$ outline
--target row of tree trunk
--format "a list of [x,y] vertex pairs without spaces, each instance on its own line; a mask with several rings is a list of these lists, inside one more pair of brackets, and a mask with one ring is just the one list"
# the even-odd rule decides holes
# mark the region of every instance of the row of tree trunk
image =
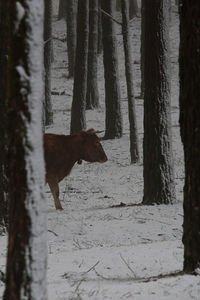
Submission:
[[[77,39],[76,52],[73,96],[71,118],[71,132],[75,132],[86,128],[85,112],[86,108],[94,108],[99,106],[99,101],[97,79],[97,64],[99,24],[99,0],[94,1],[90,0],[87,2],[83,1],[82,5],[86,7],[79,9],[81,2],[79,0],[78,10]],[[101,0],[101,8],[103,12],[102,18],[103,56],[105,84],[105,102],[106,106],[105,127],[105,139],[110,139],[122,137],[122,117],[120,101],[121,97],[119,79],[117,45],[115,29],[115,24],[113,20],[115,9],[113,1],[105,1]],[[129,11],[125,1],[122,1],[123,20],[122,25],[123,29],[126,70],[129,109],[131,162],[137,162],[139,158],[137,135],[137,129],[135,109],[135,103],[133,87],[133,78],[132,63],[129,32]],[[72,27],[67,28],[68,32]],[[68,42],[68,52],[70,47]],[[70,54],[67,59],[70,60]],[[73,18],[76,16],[73,13]]]
[[[61,0],[59,1],[58,18],[59,20],[66,17],[66,12],[68,9],[68,0]],[[130,0],[128,1],[129,11],[129,18],[131,19],[135,16],[137,16],[138,12],[138,5],[137,0]],[[121,10],[121,0],[117,0],[115,5],[115,1],[113,1],[113,3],[118,11]]]

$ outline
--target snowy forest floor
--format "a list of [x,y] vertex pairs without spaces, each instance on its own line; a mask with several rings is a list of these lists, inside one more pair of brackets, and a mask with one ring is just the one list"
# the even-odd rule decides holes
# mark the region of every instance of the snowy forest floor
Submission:
[[[171,45],[172,103],[171,109],[172,115],[173,149],[175,170],[176,192],[176,204],[170,205],[140,206],[143,195],[143,176],[142,153],[143,125],[143,99],[136,99],[137,118],[141,159],[139,164],[130,165],[129,144],[129,131],[127,97],[124,70],[124,63],[122,37],[120,26],[116,25],[119,50],[119,66],[124,132],[122,139],[102,141],[108,160],[105,164],[92,164],[85,162],[81,165],[75,165],[71,175],[60,183],[60,189],[63,211],[55,211],[53,199],[48,187],[45,187],[47,202],[48,228],[48,286],[49,300],[87,299],[98,300],[110,299],[159,300],[182,300],[199,299],[200,291],[200,276],[178,274],[174,276],[166,275],[181,271],[183,267],[183,255],[182,234],[183,212],[182,208],[184,175],[183,152],[180,136],[178,119],[179,113],[178,96],[179,92],[178,79],[178,61],[179,27],[177,11],[173,6],[170,30]],[[56,133],[69,134],[70,113],[73,90],[73,80],[67,79],[67,63],[66,42],[61,40],[66,37],[65,21],[54,18],[53,27],[54,40],[54,62],[52,68],[52,95],[54,115],[54,124],[48,127],[46,131]],[[102,54],[99,58],[98,77],[101,108],[94,111],[87,111],[87,128],[93,128],[99,130],[104,130],[105,111],[104,106],[104,82]],[[136,98],[140,93],[140,18],[135,18],[131,23],[132,50],[134,62],[134,85]],[[3,235],[0,239],[0,269],[4,271],[6,258],[6,247],[7,237]],[[0,281],[0,298],[5,288]]]

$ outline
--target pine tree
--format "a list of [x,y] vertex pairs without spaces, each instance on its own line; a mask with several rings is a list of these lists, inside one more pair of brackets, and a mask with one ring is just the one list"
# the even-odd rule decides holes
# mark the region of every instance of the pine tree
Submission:
[[1,0],[0,3],[0,71],[1,75],[0,80],[0,120],[0,233],[6,229],[7,225],[7,206],[8,200],[7,181],[7,177],[6,173],[7,167],[7,161],[6,157],[7,155],[7,146],[6,132],[7,124],[6,120],[7,110],[6,100],[7,96],[7,64],[8,50],[7,39],[8,31],[6,10],[7,12],[7,1]]
[[45,0],[44,2],[45,6],[44,23],[44,62],[45,82],[45,111],[45,126],[53,124],[53,113],[51,97],[51,70],[52,50],[52,0]]
[[[121,99],[119,79],[118,63],[117,42],[116,40],[115,25],[111,18],[104,14],[102,16],[103,40],[103,55],[104,67],[105,89],[106,117],[105,123],[106,127],[105,132],[105,139],[109,139],[120,138],[122,135],[122,122],[121,105],[120,101]],[[109,14],[113,16],[114,8],[114,2],[111,0],[102,0],[102,10]]]
[[69,0],[59,0],[59,4],[58,15],[58,20],[60,20],[64,18],[65,18],[66,14],[66,10],[67,2]]
[[8,57],[9,61],[8,78],[8,127],[7,131],[8,139],[8,179],[9,201],[9,210],[8,247],[6,273],[6,286],[3,300],[19,300],[24,299],[47,300],[46,281],[46,257],[47,253],[46,244],[46,225],[45,210],[46,206],[44,196],[44,167],[42,133],[42,100],[43,90],[42,81],[43,59],[43,0],[34,0],[34,6],[32,0],[8,0],[7,14],[9,17],[9,30],[8,41],[9,53]]
[[136,16],[137,16],[138,12],[139,8],[138,10],[138,5],[137,0],[129,0],[129,18],[131,19]]
[[76,52],[77,28],[77,0],[66,0],[66,15],[67,35],[67,44],[68,64],[68,77],[71,78],[74,76],[75,56]]
[[200,265],[200,194],[199,190],[200,184],[200,119],[200,64],[200,41],[199,37],[200,27],[200,8],[198,0],[190,1],[186,0],[182,0],[179,7],[180,11],[180,50],[179,54],[180,96],[180,119],[181,135],[184,148],[185,172],[184,199],[184,214],[183,233],[184,255],[184,272],[194,272]]
[[129,16],[128,4],[127,0],[121,0],[122,16],[122,24],[123,40],[124,44],[125,62],[125,69],[127,85],[128,105],[129,120],[130,128],[130,145],[131,163],[135,163],[139,161],[138,139],[137,130],[137,123],[136,119],[135,102],[134,94],[133,81],[133,70],[132,65],[133,63],[131,53],[131,44],[130,40],[129,23],[129,19],[128,14]]
[[86,121],[85,116],[86,102],[87,80],[87,74],[88,52],[89,26],[89,0],[78,0],[78,7],[77,30],[77,45],[76,50],[75,69],[73,95],[71,114],[71,130],[70,128],[71,133],[77,132],[86,128]]
[[87,85],[86,104],[86,108],[89,109],[98,108],[99,106],[98,80],[97,75],[98,59],[97,55],[98,49],[98,5],[99,0],[89,0],[89,38],[88,59],[88,70]]
[[144,193],[143,204],[164,204],[173,203],[175,198],[175,192],[173,166],[172,149],[171,124],[170,107],[170,75],[169,44],[169,0],[156,0],[152,3],[151,1],[145,1],[145,8],[144,12],[145,16],[144,43],[145,41],[144,50],[144,81],[145,86],[144,97],[144,131],[143,152],[144,170],[143,174],[144,178]]

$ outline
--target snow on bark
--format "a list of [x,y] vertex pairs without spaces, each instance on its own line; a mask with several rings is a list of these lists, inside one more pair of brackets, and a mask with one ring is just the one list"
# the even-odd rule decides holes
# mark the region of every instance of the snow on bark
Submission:
[[[12,205],[17,206],[18,200],[21,204],[25,219],[20,222],[24,224],[24,228],[17,225],[15,231],[9,233],[9,237],[7,269],[7,287],[4,295],[4,299],[13,299],[13,293],[17,292],[14,299],[33,300],[43,300],[47,299],[46,283],[46,266],[47,262],[46,233],[46,205],[44,195],[45,172],[44,167],[42,125],[42,106],[43,84],[42,78],[43,64],[43,11],[44,9],[42,0],[27,0],[15,2],[15,18],[12,28],[10,39],[18,37],[18,43],[15,50],[20,52],[20,48],[18,44],[24,43],[25,53],[16,57],[10,68],[10,82],[15,84],[16,95],[14,95],[11,88],[9,102],[10,108],[14,115],[16,114],[20,120],[16,126],[17,141],[14,145],[10,145],[11,149],[10,152],[15,156],[11,164],[11,171],[15,173],[18,165],[14,160],[19,159],[24,166],[23,175],[17,174],[26,180],[22,187],[23,192],[19,193],[17,190],[12,192]],[[20,158],[18,158],[17,142],[21,145],[24,152]],[[14,221],[19,218],[15,209],[12,207],[10,211],[11,217],[14,216]],[[19,261],[9,260],[13,250]],[[11,173],[11,185],[12,185],[16,175]],[[19,246],[11,244],[18,242]],[[16,274],[19,277],[16,284]],[[9,276],[9,271],[14,273]],[[11,128],[14,126],[11,120]],[[11,56],[14,50],[12,48]],[[18,193],[20,198],[17,199]],[[15,108],[15,100],[17,104]],[[11,186],[10,189],[15,188]]]
[[44,186],[44,165],[43,154],[42,131],[42,104],[43,86],[42,77],[43,55],[43,1],[39,0],[27,1],[27,8],[30,13],[29,13],[27,22],[30,24],[30,28],[29,37],[27,41],[29,48],[29,61],[31,94],[28,97],[28,105],[30,108],[32,122],[27,125],[27,141],[29,145],[26,147],[27,179],[29,187],[29,193],[26,200],[27,210],[30,214],[29,216],[32,224],[31,229],[31,237],[30,246],[26,253],[27,265],[30,265],[30,275],[32,278],[31,286],[32,294],[32,299],[47,299],[46,290],[46,268],[46,257],[47,253],[46,244],[46,222],[45,211],[46,207],[43,188]]
[[20,2],[16,2],[16,16],[15,27],[16,33],[22,20],[25,14],[25,10],[21,4]]

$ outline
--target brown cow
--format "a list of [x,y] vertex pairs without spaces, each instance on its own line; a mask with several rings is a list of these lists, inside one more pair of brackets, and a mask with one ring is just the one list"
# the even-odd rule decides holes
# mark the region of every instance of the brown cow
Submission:
[[94,129],[90,129],[87,131],[81,131],[77,133],[70,135],[60,135],[48,133],[44,134],[44,152],[46,168],[46,182],[48,183],[54,199],[56,209],[62,209],[62,207],[59,198],[59,187],[58,183],[65,177],[69,175],[71,170],[76,162],[80,163],[81,159],[90,162],[98,162],[103,163],[107,161],[107,157],[100,142],[98,137]]

